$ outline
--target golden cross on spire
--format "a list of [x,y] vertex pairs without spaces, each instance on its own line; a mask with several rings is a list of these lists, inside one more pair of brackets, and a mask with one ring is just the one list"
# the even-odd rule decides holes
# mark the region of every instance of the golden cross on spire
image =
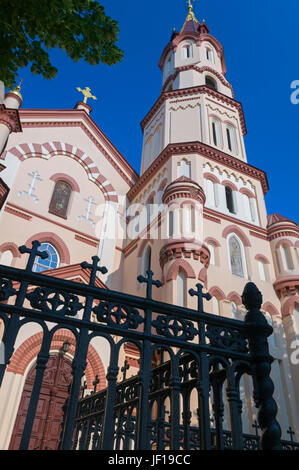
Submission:
[[188,0],[188,13],[189,11],[186,21],[195,20],[196,20],[193,10],[193,7],[191,1],[195,2],[194,1],[196,0]]
[[84,98],[83,103],[87,103],[87,99],[91,98],[95,100],[97,100],[97,97],[93,96],[91,93],[91,89],[89,87],[85,87],[85,89],[83,90],[79,87],[77,87],[77,90],[83,94]]

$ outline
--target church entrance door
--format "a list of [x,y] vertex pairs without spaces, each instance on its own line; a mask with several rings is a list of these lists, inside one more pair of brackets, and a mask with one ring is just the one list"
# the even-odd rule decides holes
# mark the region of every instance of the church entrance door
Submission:
[[[58,447],[63,415],[62,407],[68,395],[68,386],[72,379],[71,370],[72,372],[71,362],[65,358],[62,354],[57,354],[50,356],[45,372],[32,431],[29,447],[30,450],[56,450]],[[27,375],[17,416],[9,448],[11,450],[17,450],[20,444],[30,398],[33,387],[35,375],[35,363]]]

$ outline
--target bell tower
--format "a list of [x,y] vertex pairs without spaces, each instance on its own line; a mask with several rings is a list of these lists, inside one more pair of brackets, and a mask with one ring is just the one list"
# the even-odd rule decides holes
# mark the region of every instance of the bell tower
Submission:
[[232,86],[226,78],[226,68],[223,47],[215,37],[211,35],[205,20],[199,21],[196,17],[190,0],[189,0],[187,16],[180,31],[173,30],[169,42],[163,52],[159,61],[159,66],[162,73],[162,89],[158,99],[141,124],[144,135],[141,172],[143,173],[169,144],[187,142],[201,142],[224,152],[246,162],[246,155],[243,138],[246,133],[246,127],[241,103],[235,100]]

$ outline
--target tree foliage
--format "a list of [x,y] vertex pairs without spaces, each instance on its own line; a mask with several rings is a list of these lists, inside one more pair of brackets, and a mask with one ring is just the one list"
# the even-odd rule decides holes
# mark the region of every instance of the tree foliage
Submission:
[[7,87],[15,86],[19,69],[31,63],[31,73],[40,74],[47,79],[55,78],[58,69],[52,65],[47,50],[57,47],[65,51],[68,56],[75,61],[84,60],[90,64],[95,65],[100,62],[110,65],[114,64],[122,59],[123,53],[116,44],[119,30],[117,22],[104,14],[104,7],[94,0],[0,0],[0,78]]

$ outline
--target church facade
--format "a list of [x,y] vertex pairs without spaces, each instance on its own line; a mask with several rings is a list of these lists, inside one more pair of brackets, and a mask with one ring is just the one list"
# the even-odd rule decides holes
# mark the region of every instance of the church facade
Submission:
[[[136,279],[150,268],[163,286],[153,294],[156,300],[193,308],[196,302],[187,291],[200,281],[213,297],[204,304],[206,313],[242,320],[246,313],[240,296],[248,280],[254,281],[264,296],[262,311],[274,330],[268,342],[273,359],[272,376],[283,439],[289,439],[290,427],[298,436],[299,380],[296,347],[299,336],[299,226],[280,214],[267,214],[264,197],[268,190],[267,174],[247,162],[244,140],[246,126],[241,102],[235,101],[233,87],[227,80],[223,46],[210,33],[207,23],[197,21],[191,5],[181,31],[174,31],[158,62],[162,73],[162,87],[159,97],[142,121],[143,145],[140,176],[130,165],[90,116],[91,109],[85,99],[70,110],[21,109],[22,99],[19,89],[7,93],[0,104],[0,264],[24,268],[26,260],[19,254],[18,247],[38,239],[49,258],[36,260],[33,271],[88,284],[87,274],[79,264],[97,254],[108,271],[97,278],[97,286],[143,296],[146,288]],[[0,392],[0,445],[2,449],[17,448],[22,430],[22,422],[33,381],[35,361],[41,344],[42,333],[37,325],[28,323],[22,328]],[[54,335],[47,375],[31,448],[56,448],[59,431],[59,411],[65,399],[75,345],[71,333],[63,329]],[[86,391],[105,389],[109,351],[104,340],[90,345],[84,381]],[[243,431],[251,435],[256,417],[250,383],[244,378],[241,385],[241,396],[243,403]],[[129,374],[137,373],[138,357],[134,348],[126,347],[120,360],[130,365]],[[51,427],[45,418],[51,406]],[[55,387],[55,406],[49,401]],[[66,343],[67,349],[62,358],[61,351]]]

